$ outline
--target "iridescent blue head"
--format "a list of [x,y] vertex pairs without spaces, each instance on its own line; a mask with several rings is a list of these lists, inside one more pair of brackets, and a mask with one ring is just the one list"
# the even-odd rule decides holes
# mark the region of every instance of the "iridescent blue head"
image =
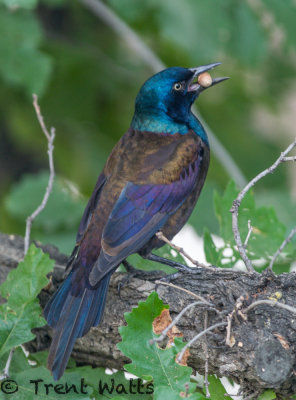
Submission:
[[[188,68],[174,67],[166,69],[156,74],[147,80],[141,88],[137,96],[135,106],[135,112],[132,124],[132,128],[157,132],[174,133],[178,132],[183,134],[187,132],[188,128],[193,129],[190,125],[191,122],[195,124],[198,122],[191,112],[191,107],[198,96],[206,87],[199,84],[198,79],[199,75],[211,69],[221,63],[215,63],[195,68]],[[228,78],[215,78],[207,87],[210,87]]]

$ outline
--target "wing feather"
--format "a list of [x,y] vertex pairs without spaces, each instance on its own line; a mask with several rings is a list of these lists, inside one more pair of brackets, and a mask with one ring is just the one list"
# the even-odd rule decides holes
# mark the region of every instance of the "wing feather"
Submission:
[[196,158],[193,162],[183,169],[178,180],[169,184],[165,184],[151,185],[153,184],[141,185],[128,182],[122,191],[109,217],[102,234],[102,249],[99,257],[90,274],[90,283],[94,285],[121,262],[125,258],[129,255],[136,252],[165,224],[168,219],[183,203],[194,187],[197,181],[200,168],[201,155],[197,153]]

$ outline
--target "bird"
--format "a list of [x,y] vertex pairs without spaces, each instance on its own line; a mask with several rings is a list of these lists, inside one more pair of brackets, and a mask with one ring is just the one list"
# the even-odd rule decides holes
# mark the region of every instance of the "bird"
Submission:
[[63,282],[47,303],[44,312],[48,325],[53,328],[53,336],[49,352],[47,366],[56,381],[63,375],[76,340],[87,334],[91,327],[98,325],[103,317],[110,277],[121,263],[127,266],[126,257],[135,253],[146,259],[160,262],[175,266],[173,262],[152,253],[154,249],[160,248],[165,243],[155,235],[160,231],[170,240],[177,234],[187,221],[197,201],[207,174],[210,157],[209,141],[203,126],[190,109],[201,92],[227,79],[226,77],[211,79],[203,86],[201,76],[221,63],[213,63],[193,68],[173,67],[162,70],[151,77],[142,85],[136,98],[134,114],[129,128],[112,150],[100,175],[83,214],[79,227],[74,248],[67,265],[68,274]]

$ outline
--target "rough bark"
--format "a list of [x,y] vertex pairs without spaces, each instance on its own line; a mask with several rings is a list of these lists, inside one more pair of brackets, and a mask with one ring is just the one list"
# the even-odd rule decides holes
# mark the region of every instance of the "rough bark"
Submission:
[[[222,327],[207,335],[209,362],[209,373],[229,377],[241,385],[245,394],[256,394],[267,388],[273,388],[280,398],[288,399],[289,394],[296,392],[296,351],[296,315],[284,309],[267,305],[259,305],[246,314],[240,313],[255,300],[268,299],[279,299],[283,303],[296,307],[296,273],[291,273],[274,276],[270,273],[251,275],[232,270],[220,269],[213,271],[203,269],[194,274],[183,274],[172,282],[177,285],[187,289],[203,297],[215,305],[221,314],[208,310],[208,326],[227,320],[227,316],[241,303],[240,311],[233,313],[230,341],[232,347],[226,344],[226,328]],[[129,361],[115,346],[121,340],[117,328],[125,323],[123,315],[145,299],[155,288],[154,280],[164,276],[162,272],[157,271],[152,274],[144,272],[141,278],[132,278],[128,284],[121,289],[121,299],[117,291],[118,284],[124,277],[124,273],[115,273],[112,277],[103,321],[98,328],[92,328],[88,335],[78,340],[73,351],[73,356],[79,364],[119,368]],[[0,234],[0,282],[4,280],[10,269],[16,267],[23,254],[23,239]],[[204,329],[205,307],[192,307],[176,326],[183,332],[186,341]],[[182,291],[166,286],[158,286],[157,291],[159,295],[170,307],[171,316],[175,317],[185,306],[196,300]],[[40,246],[56,260],[56,266],[53,275],[53,286],[39,295],[42,307],[62,280],[63,270],[67,257],[59,253],[53,246]],[[201,373],[204,373],[205,357],[205,341],[205,335],[190,348],[189,365]],[[47,327],[36,330],[37,339],[27,345],[31,352],[43,350],[49,346],[51,330]]]

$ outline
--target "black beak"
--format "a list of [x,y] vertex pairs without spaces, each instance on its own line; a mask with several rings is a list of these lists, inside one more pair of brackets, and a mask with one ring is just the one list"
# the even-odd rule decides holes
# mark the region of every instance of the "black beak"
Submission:
[[211,87],[225,80],[229,79],[229,77],[224,77],[214,78],[209,86],[203,86],[199,84],[197,80],[200,74],[201,74],[208,71],[221,64],[220,62],[216,63],[208,64],[206,65],[188,69],[193,72],[193,75],[188,84],[188,91],[191,92],[195,92],[198,94],[209,87]]

